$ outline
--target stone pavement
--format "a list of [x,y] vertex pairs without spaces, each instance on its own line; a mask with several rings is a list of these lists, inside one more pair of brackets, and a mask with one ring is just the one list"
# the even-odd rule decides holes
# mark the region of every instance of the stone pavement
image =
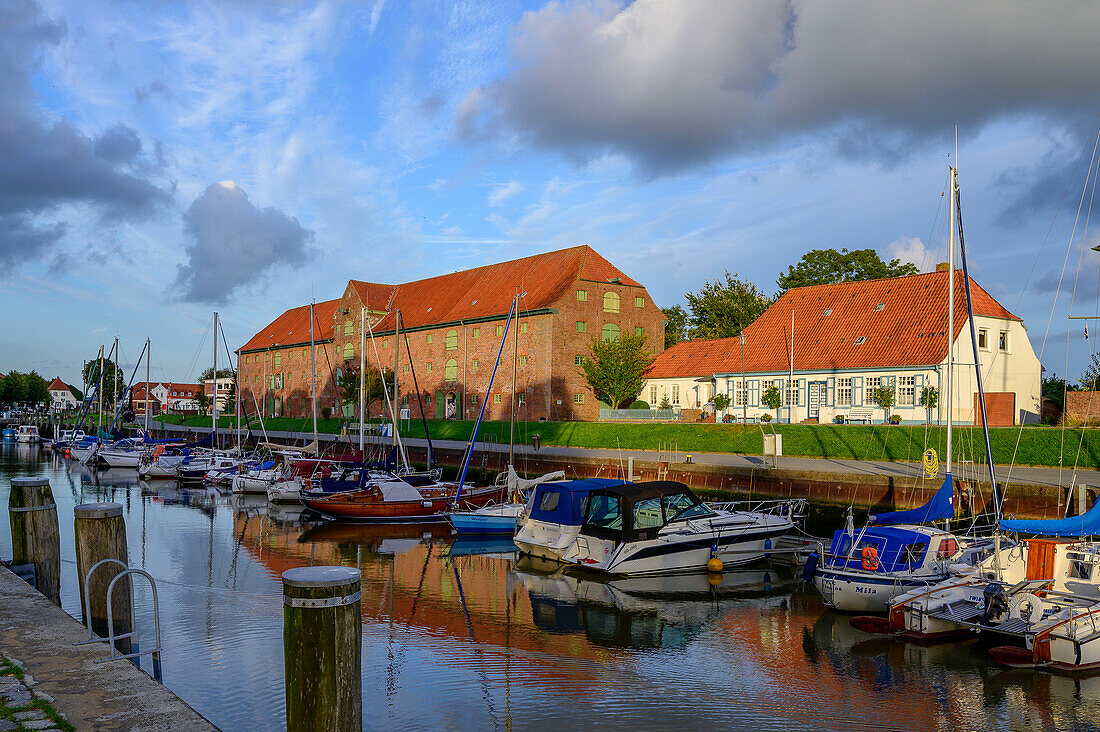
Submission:
[[[8,732],[12,730],[54,730],[58,732],[64,729],[70,729],[64,714],[56,712],[51,705],[53,698],[43,692],[32,690],[36,683],[34,677],[24,672],[23,680],[14,675],[0,675],[0,710],[15,712],[8,719],[6,713],[0,720],[0,732]],[[15,659],[5,659],[22,670],[23,664]],[[37,701],[37,706],[32,706]],[[6,660],[0,657],[0,661]]]

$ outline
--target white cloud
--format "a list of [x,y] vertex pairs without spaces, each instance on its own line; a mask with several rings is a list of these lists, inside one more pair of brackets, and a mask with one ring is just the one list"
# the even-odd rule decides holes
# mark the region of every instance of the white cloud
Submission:
[[904,262],[911,263],[917,266],[921,272],[928,272],[933,270],[935,266],[934,257],[935,253],[928,248],[919,237],[901,237],[886,246],[887,259],[898,259]]
[[500,206],[509,199],[522,191],[524,187],[520,182],[514,180],[506,184],[497,187],[487,196],[487,202],[490,207],[496,207]]

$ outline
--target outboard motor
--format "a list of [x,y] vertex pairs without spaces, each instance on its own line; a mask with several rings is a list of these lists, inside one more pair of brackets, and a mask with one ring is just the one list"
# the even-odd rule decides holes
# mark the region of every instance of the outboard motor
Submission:
[[983,599],[984,609],[979,621],[982,625],[988,625],[1005,614],[1009,610],[1009,605],[1006,591],[1002,585],[995,583],[991,583],[983,590]]

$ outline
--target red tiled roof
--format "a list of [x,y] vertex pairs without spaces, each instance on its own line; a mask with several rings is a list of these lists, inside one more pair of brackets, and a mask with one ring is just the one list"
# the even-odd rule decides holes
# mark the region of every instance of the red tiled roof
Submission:
[[351,279],[350,283],[367,309],[376,312],[388,311],[395,287],[391,285],[365,282]]
[[[947,354],[947,272],[936,272],[897,278],[813,286],[789,290],[745,330],[745,371],[750,372],[781,372],[790,368],[792,310],[794,314],[794,370],[823,370],[928,365],[941,363]],[[742,368],[739,337],[712,341],[694,341],[675,345],[656,359],[648,374],[650,378],[686,377],[717,373],[738,373]],[[1019,320],[976,283],[970,279],[975,315]],[[955,338],[966,324],[965,284],[960,270],[955,277]]]
[[55,377],[51,382],[48,387],[48,391],[69,391],[69,386],[62,381],[59,377]]
[[[266,348],[277,345],[285,345],[306,343],[310,342],[310,306],[307,305],[289,309],[251,338],[240,350],[250,350]],[[318,341],[333,338],[334,314],[340,299],[330,300],[314,304],[314,338]]]

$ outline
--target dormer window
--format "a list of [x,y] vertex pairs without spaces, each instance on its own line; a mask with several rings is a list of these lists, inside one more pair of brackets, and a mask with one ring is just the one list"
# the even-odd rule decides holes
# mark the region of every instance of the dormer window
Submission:
[[827,308],[822,312],[822,316],[828,316],[832,314],[833,310],[832,308]]
[[874,311],[876,312],[883,311],[885,307],[885,303],[879,303],[875,305]]
[[861,336],[855,340],[854,344],[857,345],[861,345],[865,343],[866,341],[865,337]]

